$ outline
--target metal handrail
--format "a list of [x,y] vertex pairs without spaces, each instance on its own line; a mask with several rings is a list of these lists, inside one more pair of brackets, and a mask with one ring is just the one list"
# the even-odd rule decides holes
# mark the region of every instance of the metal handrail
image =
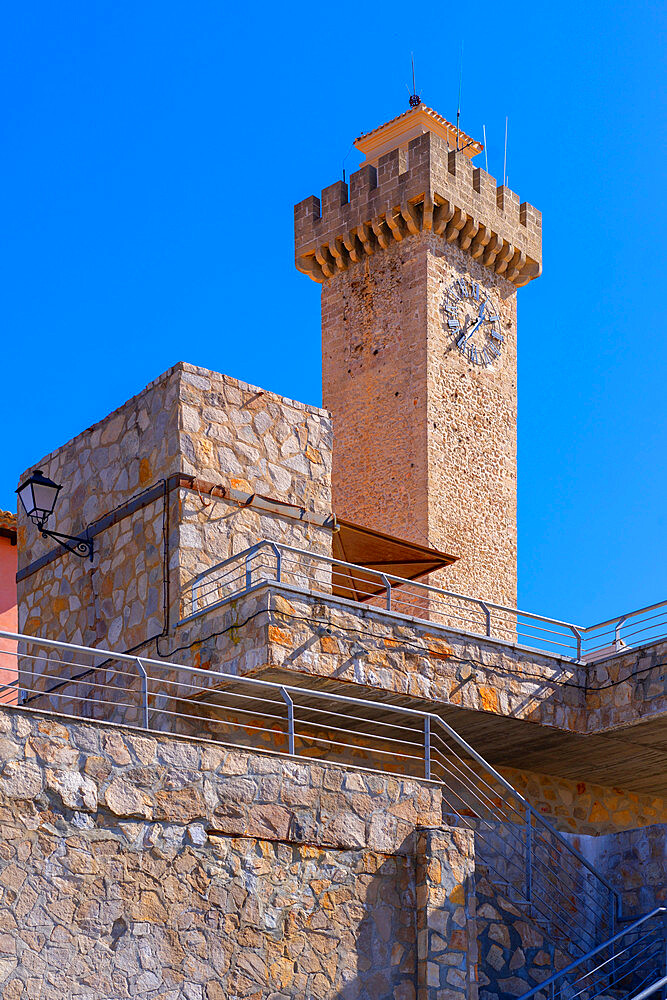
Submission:
[[616,625],[621,619],[626,620],[637,615],[663,607],[667,607],[667,600],[649,606],[643,607],[634,611],[622,614],[610,619],[585,628],[584,631],[591,631],[609,625]]
[[[370,574],[387,579],[403,586],[408,585],[417,587],[421,590],[443,595],[476,604],[485,612],[489,609],[505,612],[511,615],[521,615],[532,619],[563,626],[572,629],[577,629],[578,627],[566,622],[499,604],[468,595],[451,591],[418,581],[403,578],[333,558],[329,556],[302,549],[282,543],[278,543],[280,548],[298,555],[313,557],[330,564],[360,570],[365,574]],[[279,576],[276,582],[280,582]]]
[[667,985],[667,975],[655,982],[649,987],[634,996],[631,1000],[644,1000],[648,997],[653,995],[665,986]]
[[[410,580],[283,543],[263,539],[246,550],[204,570],[190,582],[191,606],[195,608],[201,582],[236,561],[252,557],[261,548],[271,548],[276,558],[275,582],[282,583],[280,552],[288,553],[361,574],[360,579],[374,578],[384,590],[386,609],[390,611],[406,602],[394,597],[392,589],[409,586],[423,593],[466,603],[480,611],[484,618],[486,636],[493,638],[492,611],[523,624],[526,620],[559,627],[563,632],[550,632],[554,636],[571,637],[576,647],[576,655],[570,656],[562,652],[557,653],[564,659],[582,661],[585,643],[601,637],[599,630],[612,625],[608,632],[610,648],[616,651],[629,649],[623,642],[622,629],[639,615],[645,615],[652,611],[664,609],[667,616],[667,601],[659,602],[590,626],[585,626],[503,605],[466,594],[451,591],[419,581]],[[568,646],[546,637],[550,630],[536,626],[537,632],[544,634],[537,637],[539,642],[549,643],[562,651]],[[604,643],[589,648],[588,653],[592,655],[605,647]],[[646,632],[659,627],[652,623],[638,632]],[[501,632],[506,631],[496,620],[494,629]],[[667,619],[663,635],[650,638],[654,640],[667,635]],[[442,611],[443,616],[454,618],[455,614]],[[192,615],[204,612],[193,612],[182,620],[187,621]],[[514,644],[535,648],[519,641]],[[512,633],[514,628],[507,628],[507,633]],[[659,620],[663,615],[652,616]],[[537,650],[550,653],[549,649]],[[380,596],[369,593],[368,597]]]
[[262,539],[249,548],[226,559],[202,571],[194,578],[190,582],[192,604],[194,605],[198,597],[199,586],[204,579],[212,573],[220,570],[242,558],[244,559],[246,566],[246,573],[251,558],[254,553],[265,547],[271,549],[276,556],[277,566],[277,578],[280,579],[280,569],[281,561],[280,552],[277,544],[266,539]]
[[[249,559],[260,549],[266,547],[271,548],[276,556],[275,582],[282,583],[282,563],[279,553],[283,552],[360,573],[366,578],[375,578],[384,588],[386,609],[392,611],[393,587],[411,586],[422,592],[464,602],[477,607],[483,614],[488,638],[492,636],[492,611],[508,615],[512,619],[519,618],[557,626],[568,631],[575,641],[578,660],[581,654],[581,627],[553,618],[484,600],[468,595],[454,592],[419,581],[410,580],[318,553],[282,543],[278,543],[263,539],[247,549],[204,570],[188,584],[191,594],[190,599],[191,607],[195,608],[201,583],[207,578],[234,562],[245,561],[247,568]],[[181,619],[186,622],[192,617],[203,612],[192,612]],[[246,590],[250,589],[251,581],[246,574]],[[210,606],[203,611],[210,610]]]
[[518,998],[518,1000],[528,1000],[573,971],[641,926],[649,920],[660,914],[664,916],[667,912],[667,907],[658,907],[637,920],[599,945],[592,949],[588,953],[572,962]]

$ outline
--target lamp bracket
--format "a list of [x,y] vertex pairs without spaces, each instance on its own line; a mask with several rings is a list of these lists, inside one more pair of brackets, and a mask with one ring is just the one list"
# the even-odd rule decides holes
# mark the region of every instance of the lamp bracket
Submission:
[[40,528],[42,536],[51,538],[68,551],[82,558],[89,557],[92,562],[93,556],[93,540],[85,537],[69,535],[47,529],[41,523]]

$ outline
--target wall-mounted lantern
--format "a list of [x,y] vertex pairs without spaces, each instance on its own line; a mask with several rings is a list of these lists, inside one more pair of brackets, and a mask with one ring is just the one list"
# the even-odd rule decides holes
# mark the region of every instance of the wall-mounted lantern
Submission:
[[73,536],[54,531],[48,530],[45,526],[54,509],[60,491],[62,487],[44,475],[40,469],[34,471],[28,479],[20,485],[16,492],[27,515],[38,528],[44,538],[48,537],[53,539],[65,549],[81,557],[88,556],[92,561],[93,555],[93,540],[79,536]]

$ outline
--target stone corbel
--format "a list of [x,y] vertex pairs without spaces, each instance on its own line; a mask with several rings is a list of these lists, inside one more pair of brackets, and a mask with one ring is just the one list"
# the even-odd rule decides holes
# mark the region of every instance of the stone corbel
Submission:
[[542,266],[537,262],[528,258],[527,262],[518,276],[514,280],[514,284],[521,287],[527,284],[532,280],[540,276],[542,271]]
[[499,235],[494,233],[491,237],[484,251],[482,262],[486,267],[492,267],[497,256],[503,245],[503,239]]
[[360,247],[356,234],[352,233],[348,233],[342,237],[343,243],[348,253],[350,258],[353,262],[357,262],[362,259],[363,253]]
[[474,237],[478,231],[479,227],[472,217],[469,215],[467,221],[461,233],[459,244],[460,248],[464,250],[469,249]]
[[437,205],[434,212],[433,221],[433,231],[440,236],[445,230],[454,215],[455,210],[453,205],[450,202],[446,201]]
[[514,279],[518,276],[526,262],[526,255],[524,251],[516,250],[514,255],[508,266],[505,277],[510,281],[514,282]]
[[392,233],[394,239],[398,242],[402,241],[405,234],[403,224],[400,217],[395,216],[393,208],[386,212],[385,220]]
[[467,214],[457,207],[454,211],[453,216],[449,223],[447,225],[445,232],[445,238],[448,243],[455,242],[458,238],[461,229],[463,229],[467,219]]
[[371,227],[376,237],[379,244],[382,249],[387,249],[391,241],[391,236],[385,227],[383,218],[379,218],[371,222]]
[[424,231],[431,231],[433,227],[434,204],[431,196],[427,193],[424,197],[423,208],[422,226]]
[[318,283],[323,283],[324,279],[324,276],[321,269],[315,260],[313,256],[304,256],[296,260],[296,266],[299,271]]
[[315,257],[322,270],[325,277],[328,278],[332,277],[336,269],[334,261],[326,245],[324,245],[315,251]]
[[356,229],[357,236],[363,247],[364,251],[367,255],[372,255],[375,251],[373,244],[373,237],[370,229],[367,223],[360,223]]
[[494,270],[499,274],[503,274],[507,269],[509,261],[513,257],[515,247],[511,244],[505,243],[496,257]]
[[420,231],[419,220],[415,209],[409,202],[403,202],[400,207],[401,214],[407,226],[408,230],[411,234],[416,234]]
[[474,259],[479,259],[482,255],[492,236],[490,229],[485,224],[480,224],[478,231],[471,245],[471,254]]
[[336,237],[334,241],[329,244],[329,249],[335,261],[336,265],[339,270],[345,270],[348,266],[347,254],[341,237]]

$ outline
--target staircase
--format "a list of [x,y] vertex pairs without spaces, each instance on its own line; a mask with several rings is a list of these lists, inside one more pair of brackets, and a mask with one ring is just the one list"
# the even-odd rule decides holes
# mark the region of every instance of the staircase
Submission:
[[438,719],[439,725],[431,727],[431,768],[433,776],[442,781],[444,820],[452,825],[462,825],[474,831],[478,861],[487,869],[489,883],[544,932],[548,939],[573,959],[584,955],[616,932],[621,899],[615,888],[494,769],[443,721]]
[[480,998],[488,984],[488,996],[518,996],[523,1000],[535,996],[549,1000],[603,1000],[635,1000],[652,995],[667,996],[667,922],[664,906],[630,924],[622,919],[619,892],[497,772],[442,720],[431,716],[431,771],[442,783],[444,822],[474,830],[480,942]]
[[536,997],[542,1000],[571,1000],[576,997],[594,1000],[642,1000],[651,996],[667,996],[666,950],[667,946],[667,908],[659,907],[631,924],[581,958],[559,971],[521,996],[521,1000]]

